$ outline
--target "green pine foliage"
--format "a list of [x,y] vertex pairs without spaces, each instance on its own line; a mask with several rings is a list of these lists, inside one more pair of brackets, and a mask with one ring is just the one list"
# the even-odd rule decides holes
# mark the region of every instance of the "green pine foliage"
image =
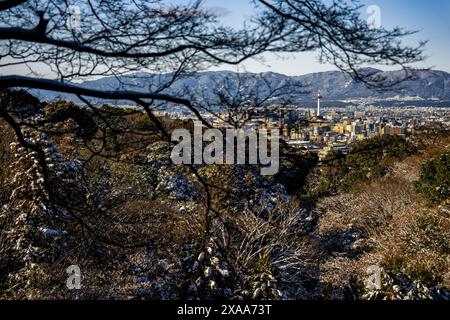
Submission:
[[324,160],[325,165],[324,172],[324,176],[330,186],[338,191],[342,191],[347,192],[360,183],[374,178],[378,178],[384,176],[388,172],[390,159],[402,159],[415,153],[416,149],[413,145],[403,138],[399,136],[384,135],[361,141],[353,145],[351,151],[347,156],[339,153],[331,154]]
[[440,203],[450,197],[450,152],[448,152],[428,161],[422,166],[419,180],[415,184],[417,192],[421,194],[432,204]]

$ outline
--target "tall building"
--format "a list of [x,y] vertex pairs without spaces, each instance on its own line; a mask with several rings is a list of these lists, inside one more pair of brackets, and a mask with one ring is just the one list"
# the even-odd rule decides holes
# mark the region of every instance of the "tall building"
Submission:
[[322,97],[321,94],[320,89],[317,94],[317,117],[320,117],[320,101]]

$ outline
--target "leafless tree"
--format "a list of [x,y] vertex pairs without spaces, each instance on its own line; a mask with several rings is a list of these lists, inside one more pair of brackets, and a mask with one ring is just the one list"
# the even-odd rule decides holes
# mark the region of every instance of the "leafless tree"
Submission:
[[[240,29],[222,26],[215,15],[203,7],[200,1],[176,5],[160,0],[147,1],[143,0],[120,1],[106,0],[7,0],[0,3],[0,88],[34,88],[76,95],[95,113],[97,107],[90,103],[89,98],[129,101],[142,107],[165,139],[170,141],[170,136],[152,110],[156,103],[161,102],[183,105],[189,109],[208,126],[199,112],[200,105],[195,105],[188,97],[167,94],[165,90],[173,84],[180,76],[220,64],[237,65],[249,58],[257,57],[266,52],[295,52],[318,51],[322,60],[330,62],[356,79],[372,86],[383,87],[387,79],[381,79],[379,74],[368,74],[359,68],[368,64],[387,64],[401,66],[405,71],[405,78],[410,76],[409,65],[421,59],[423,43],[415,47],[403,46],[401,39],[413,33],[397,28],[393,30],[371,29],[359,15],[359,7],[352,2],[337,2],[327,5],[318,0],[253,0],[255,15]],[[109,90],[81,87],[78,82],[105,76],[118,76],[144,71],[159,74],[171,74],[163,83],[150,84],[148,90],[132,91],[120,87]],[[278,85],[270,86],[266,98],[256,97],[258,88],[244,90],[234,102],[231,98],[234,89],[226,85],[217,91],[218,103],[230,106],[232,112],[237,114],[247,107],[248,97],[252,96],[252,108],[263,105],[281,89]],[[41,154],[37,145],[25,140],[21,134],[21,127],[26,126],[1,105],[1,116],[14,130],[25,147]],[[12,75],[5,75],[6,70],[27,67],[30,74],[25,77],[14,71]],[[212,212],[217,214],[212,207],[211,198],[207,192],[206,218]],[[206,190],[208,182],[192,167],[193,172]],[[46,169],[45,158],[41,156],[41,166]]]
[[[0,31],[2,66],[27,65],[32,73],[37,74],[39,64],[44,64],[54,72],[59,80],[82,80],[96,76],[119,75],[135,71],[172,72],[176,74],[201,69],[219,63],[236,64],[265,52],[300,52],[318,50],[323,61],[329,61],[358,79],[374,85],[374,80],[381,85],[380,79],[359,72],[359,67],[368,64],[388,64],[399,65],[407,69],[408,65],[421,59],[422,43],[417,47],[402,46],[401,39],[413,33],[399,28],[392,30],[371,28],[359,15],[359,6],[351,2],[334,2],[328,6],[317,0],[300,1],[296,0],[255,1],[255,17],[241,30],[221,26],[214,15],[202,7],[199,1],[181,5],[164,4],[161,0],[105,1],[94,0],[76,1],[67,0],[27,1],[11,1],[2,1],[0,20],[2,24]],[[11,78],[1,78],[2,86],[39,86],[18,77],[12,84],[6,84]],[[79,8],[79,17],[73,14],[74,8]],[[80,18],[78,25],[70,21]],[[171,102],[179,103],[184,101],[167,99]],[[156,96],[162,100],[167,100],[165,96]],[[62,91],[63,87],[53,89]]]
[[[418,42],[417,46],[409,47],[403,45],[402,39],[416,33],[416,31],[408,31],[399,27],[389,30],[381,26],[372,26],[361,17],[360,10],[363,6],[356,0],[344,1],[332,1],[329,5],[322,1],[308,0],[255,0],[255,2],[267,9],[261,16],[261,23],[265,19],[283,20],[283,23],[296,30],[283,39],[301,52],[315,50],[319,51],[320,61],[329,62],[350,75],[354,79],[362,82],[373,89],[389,89],[405,80],[414,77],[414,70],[410,67],[411,63],[417,62],[423,59],[422,53],[427,41]],[[364,66],[381,65],[394,65],[403,69],[403,76],[397,79],[388,79],[381,73],[375,70],[368,70],[360,67]]]
[[[401,66],[405,71],[405,79],[411,76],[410,64],[421,59],[423,43],[415,47],[403,46],[401,39],[413,33],[397,28],[393,30],[373,29],[360,17],[358,4],[345,1],[325,5],[321,0],[252,0],[255,14],[241,29],[222,26],[212,11],[204,9],[200,0],[176,5],[163,0],[5,0],[0,3],[0,89],[15,88],[32,88],[76,95],[101,125],[95,146],[85,143],[93,155],[108,156],[105,150],[106,140],[118,133],[130,133],[114,126],[91,99],[127,101],[141,106],[160,134],[158,138],[170,141],[170,135],[153,110],[158,103],[167,103],[185,106],[207,125],[199,111],[219,103],[229,108],[235,126],[241,126],[250,116],[239,114],[265,105],[272,98],[284,93],[283,84],[262,84],[251,88],[245,87],[239,79],[235,85],[232,79],[217,87],[215,100],[206,102],[192,101],[188,95],[171,94],[167,91],[179,77],[220,64],[238,65],[249,58],[256,58],[267,52],[296,52],[318,51],[322,61],[330,62],[356,79],[374,87],[382,88],[394,84],[376,74],[365,73],[360,68],[369,64],[384,64]],[[274,264],[288,267],[296,274],[302,270],[302,250],[284,238],[292,220],[281,221],[279,228],[259,220],[254,221],[247,215],[249,225],[248,236],[241,241],[244,249],[239,259],[244,265],[260,252],[257,244],[270,240],[264,248],[272,254]],[[104,226],[128,225],[128,221],[110,214],[90,212],[87,218],[88,207],[80,208],[81,215],[72,208],[67,209],[77,221],[84,239],[85,232],[92,241],[83,241],[81,245],[89,247],[95,242],[121,247],[129,244],[111,238]],[[22,146],[36,154],[43,172],[45,183],[49,183],[46,155],[38,144],[27,138],[23,131],[30,129],[42,131],[45,123],[31,123],[23,120],[9,103],[2,100],[0,104],[0,116],[13,130]],[[205,230],[221,219],[221,213],[214,206],[210,191],[213,182],[202,176],[195,166],[189,168],[204,188]],[[146,72],[166,75],[149,84],[147,88],[127,89],[120,76],[131,75],[136,72]],[[83,87],[80,82],[106,76],[116,77],[120,85],[111,89]],[[78,196],[74,188],[59,196],[59,202]],[[130,238],[131,245],[136,246],[135,238]],[[100,216],[104,224],[95,219]]]

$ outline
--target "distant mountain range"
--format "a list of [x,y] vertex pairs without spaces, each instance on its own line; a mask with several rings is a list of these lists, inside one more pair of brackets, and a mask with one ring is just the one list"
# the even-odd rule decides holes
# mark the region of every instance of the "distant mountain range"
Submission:
[[[249,87],[256,86],[264,87],[263,82],[276,86],[283,83],[301,83],[306,86],[296,94],[294,99],[299,105],[313,103],[316,90],[321,90],[324,102],[349,101],[365,100],[371,102],[388,101],[392,103],[404,102],[423,102],[438,103],[444,101],[450,101],[450,74],[443,71],[425,70],[417,72],[415,79],[405,81],[397,89],[386,91],[376,91],[369,89],[362,83],[355,81],[343,72],[335,71],[315,73],[298,76],[289,76],[270,72],[258,74],[245,73],[239,74],[228,71],[216,71],[202,72],[180,78],[171,85],[164,93],[184,96],[188,95],[197,96],[201,93],[204,97],[212,95],[214,88],[228,81],[235,82],[240,81]],[[158,75],[143,73],[137,73],[129,75],[116,77],[107,77],[79,84],[84,87],[96,89],[111,90],[123,89],[143,92],[152,90],[160,84],[168,82],[171,78],[170,74]],[[58,99],[64,99],[78,102],[76,97],[64,94],[56,94],[52,92],[40,90],[31,90],[32,93],[42,100],[47,101]],[[389,80],[394,80],[402,77],[402,71],[378,71]],[[302,93],[306,88],[310,94]],[[93,101],[97,104],[101,101]]]

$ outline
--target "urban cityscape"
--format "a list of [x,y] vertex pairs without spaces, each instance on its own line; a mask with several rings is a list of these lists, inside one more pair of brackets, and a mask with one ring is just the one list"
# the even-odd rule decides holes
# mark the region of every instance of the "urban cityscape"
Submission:
[[[282,107],[276,105],[248,111],[250,114],[241,128],[245,130],[272,129],[279,129],[281,138],[289,145],[303,150],[307,152],[318,154],[319,158],[323,159],[331,152],[340,152],[347,155],[353,143],[363,140],[385,135],[395,135],[406,138],[414,134],[418,129],[426,127],[435,127],[450,128],[450,107],[438,107],[432,106],[428,107],[409,105],[389,107],[385,106],[374,106],[364,102],[358,105],[353,102],[351,106],[334,108],[330,107],[322,108],[320,104],[323,98],[319,91],[317,95],[317,106],[313,107],[296,106]],[[233,128],[229,120],[229,114],[225,113],[212,114],[208,112],[201,112],[202,118],[208,121],[214,128]],[[169,111],[156,111],[156,115],[166,119],[196,120],[196,116],[182,108],[173,108]]]

